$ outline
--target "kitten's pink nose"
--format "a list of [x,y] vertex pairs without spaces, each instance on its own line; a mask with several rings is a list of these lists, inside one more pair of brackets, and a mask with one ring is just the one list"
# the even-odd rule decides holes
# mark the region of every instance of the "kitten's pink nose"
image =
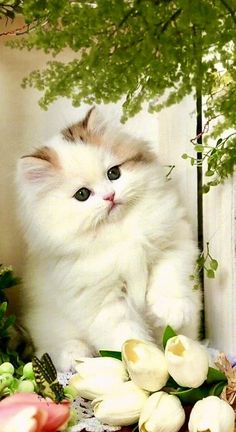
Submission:
[[102,197],[104,198],[102,199],[113,202],[114,200],[115,192],[113,192],[108,194]]

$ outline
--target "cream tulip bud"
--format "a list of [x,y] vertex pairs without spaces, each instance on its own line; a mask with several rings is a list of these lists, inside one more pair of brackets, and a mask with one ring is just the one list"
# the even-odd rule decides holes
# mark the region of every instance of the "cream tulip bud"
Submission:
[[167,367],[167,364],[164,353],[152,343],[140,340],[130,339],[125,342],[122,347],[122,359],[126,366],[130,376],[134,383],[141,387],[141,388],[152,392],[157,391],[164,387],[168,379],[169,375]]
[[76,367],[77,373],[71,377],[69,384],[73,386],[77,391],[79,396],[91,400],[110,391],[115,387],[128,380],[128,374],[122,362],[118,359],[106,357],[98,357],[96,358],[85,358],[78,360],[80,361]]
[[165,350],[165,356],[167,363],[167,367],[170,374],[179,385],[184,387],[195,388],[199,387],[207,378],[209,363],[208,355],[205,349],[199,342],[182,335],[179,335],[168,339]]
[[235,414],[233,408],[225,401],[215,396],[210,396],[198,401],[194,406],[191,412],[188,425],[189,432],[201,432],[205,431],[216,432],[234,432],[235,418]]
[[137,422],[139,418],[141,410],[145,402],[148,398],[149,394],[147,391],[143,390],[131,381],[120,384],[121,385],[113,389],[112,393],[108,393],[96,399],[92,403],[92,405],[94,412],[95,417],[99,419],[103,423],[110,425],[117,426],[124,426],[133,424]]
[[139,432],[178,432],[184,423],[185,419],[185,413],[180,401],[176,396],[170,395],[164,392],[160,391],[152,394],[147,400],[144,405],[142,409],[139,421]]

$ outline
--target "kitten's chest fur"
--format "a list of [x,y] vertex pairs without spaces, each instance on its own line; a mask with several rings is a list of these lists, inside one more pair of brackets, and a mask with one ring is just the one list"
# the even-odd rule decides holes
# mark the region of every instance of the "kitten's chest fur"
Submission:
[[[120,227],[108,226],[103,232],[91,237],[87,238],[85,244],[80,250],[79,256],[65,257],[56,261],[53,272],[56,279],[58,274],[64,273],[63,278],[67,282],[67,286],[74,290],[75,294],[82,294],[84,291],[106,289],[109,291],[118,284],[126,282],[126,276],[127,272],[138,271],[136,268],[141,258],[148,262],[150,258],[150,252],[141,234],[132,230],[124,230]],[[53,262],[55,257],[51,257]]]
[[[92,235],[80,239],[80,245],[78,253],[69,254],[59,257],[55,255],[43,256],[41,262],[38,256],[34,259],[33,257],[36,279],[41,278],[41,281],[38,280],[37,286],[45,287],[47,297],[55,296],[55,289],[58,294],[57,301],[63,303],[63,301],[70,302],[77,302],[82,307],[91,301],[92,297],[97,304],[106,301],[113,301],[120,297],[121,293],[124,293],[124,287],[130,288],[131,284],[135,284],[134,280],[140,277],[144,278],[144,274],[153,258],[153,253],[155,253],[155,259],[159,252],[157,248],[154,249],[145,231],[144,224],[137,220],[133,220],[131,224],[128,220],[124,223],[108,224]],[[53,292],[48,290],[48,287],[55,287]],[[141,286],[145,291],[145,281]],[[33,264],[31,260],[31,269]]]

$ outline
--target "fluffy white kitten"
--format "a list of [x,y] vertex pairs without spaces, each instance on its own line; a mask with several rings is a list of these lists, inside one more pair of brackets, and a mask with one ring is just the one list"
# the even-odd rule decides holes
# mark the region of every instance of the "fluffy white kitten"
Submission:
[[185,213],[158,163],[156,156],[146,143],[118,130],[110,129],[101,119],[97,109],[91,109],[82,121],[65,130],[32,155],[23,157],[19,162],[18,177],[20,214],[28,247],[28,261],[24,289],[23,322],[30,331],[38,356],[48,351],[59,370],[67,370],[72,367],[78,357],[93,355],[100,349],[120,350],[123,342],[131,337],[152,340],[158,339],[163,328],[168,324],[178,331],[194,338],[198,336],[199,316],[201,305],[200,293],[193,290],[189,275],[193,273],[197,251]]

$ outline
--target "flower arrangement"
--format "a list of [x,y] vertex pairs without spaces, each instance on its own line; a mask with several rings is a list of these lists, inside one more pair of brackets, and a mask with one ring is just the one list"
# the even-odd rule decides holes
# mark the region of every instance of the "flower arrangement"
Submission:
[[[199,432],[203,431],[218,432],[234,432],[235,422],[235,411],[226,398],[221,398],[222,391],[230,387],[226,374],[218,368],[209,367],[209,356],[206,350],[200,343],[182,335],[177,335],[169,325],[164,332],[163,341],[163,351],[152,343],[140,340],[127,340],[122,347],[122,352],[100,351],[101,357],[79,359],[75,374],[70,378],[70,385],[76,389],[78,395],[91,400],[95,416],[104,423],[110,425],[126,426],[138,423],[139,432],[178,432],[186,421],[185,406],[191,404],[191,411],[188,422],[188,432]],[[233,391],[236,400],[236,386]]]

